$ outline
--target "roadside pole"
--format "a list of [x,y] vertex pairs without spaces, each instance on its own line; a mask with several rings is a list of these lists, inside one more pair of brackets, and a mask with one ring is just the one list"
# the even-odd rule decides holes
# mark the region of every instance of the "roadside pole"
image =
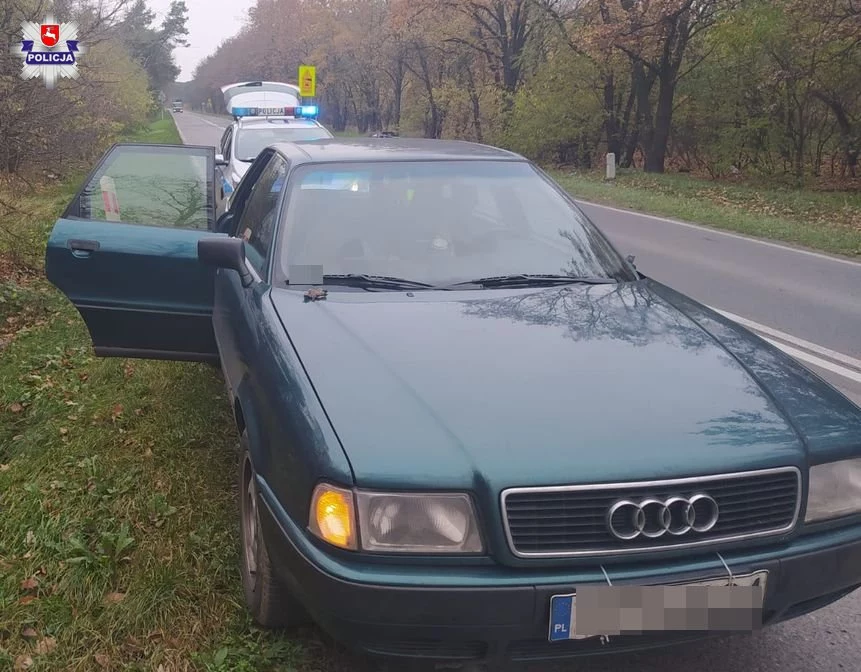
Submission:
[[606,156],[606,181],[610,182],[614,182],[616,174],[615,155],[614,153],[608,153]]

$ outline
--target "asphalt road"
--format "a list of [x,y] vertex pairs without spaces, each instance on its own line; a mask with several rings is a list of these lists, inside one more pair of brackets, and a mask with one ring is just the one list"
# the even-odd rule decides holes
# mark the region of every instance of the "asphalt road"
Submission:
[[[651,277],[728,314],[776,344],[861,404],[861,264],[856,262],[642,214],[584,203],[582,208],[624,254],[635,254],[638,268]],[[697,669],[706,672],[799,672],[861,670],[861,589],[830,607],[756,633],[722,638],[698,644],[635,655],[594,659],[558,667],[560,672],[666,672]],[[186,144],[217,145],[225,124],[225,119],[187,112],[174,116]]]

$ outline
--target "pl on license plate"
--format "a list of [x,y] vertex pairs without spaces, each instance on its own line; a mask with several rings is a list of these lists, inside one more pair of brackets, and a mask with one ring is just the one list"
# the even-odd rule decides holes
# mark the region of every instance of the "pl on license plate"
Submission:
[[575,593],[552,596],[550,606],[549,638],[551,642],[594,637],[662,631],[750,631],[762,626],[762,606],[768,572],[764,570],[733,577],[732,586],[728,577],[682,584],[649,586],[628,585],[616,586],[598,584],[579,587]]

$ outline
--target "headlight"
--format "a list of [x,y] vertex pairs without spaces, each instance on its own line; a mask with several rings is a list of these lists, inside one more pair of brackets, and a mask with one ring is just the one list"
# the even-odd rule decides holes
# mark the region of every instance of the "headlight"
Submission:
[[331,544],[345,549],[397,553],[479,553],[484,550],[471,498],[466,493],[441,493],[437,494],[357,492],[326,484],[319,484],[312,494],[309,528],[314,535]]
[[385,552],[410,553],[481,553],[483,548],[475,513],[470,497],[463,493],[433,494],[376,493],[361,490],[357,495],[361,546],[363,550]]
[[808,501],[805,522],[817,522],[849,515],[861,512],[861,459],[852,459],[813,466],[810,471]]

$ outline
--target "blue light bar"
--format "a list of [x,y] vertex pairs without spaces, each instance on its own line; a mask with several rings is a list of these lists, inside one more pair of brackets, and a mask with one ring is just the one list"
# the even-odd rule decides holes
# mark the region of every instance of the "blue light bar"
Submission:
[[316,105],[305,105],[303,106],[293,106],[268,108],[254,107],[241,107],[233,108],[231,113],[235,118],[257,116],[292,116],[298,118],[316,118],[319,113],[319,107]]

